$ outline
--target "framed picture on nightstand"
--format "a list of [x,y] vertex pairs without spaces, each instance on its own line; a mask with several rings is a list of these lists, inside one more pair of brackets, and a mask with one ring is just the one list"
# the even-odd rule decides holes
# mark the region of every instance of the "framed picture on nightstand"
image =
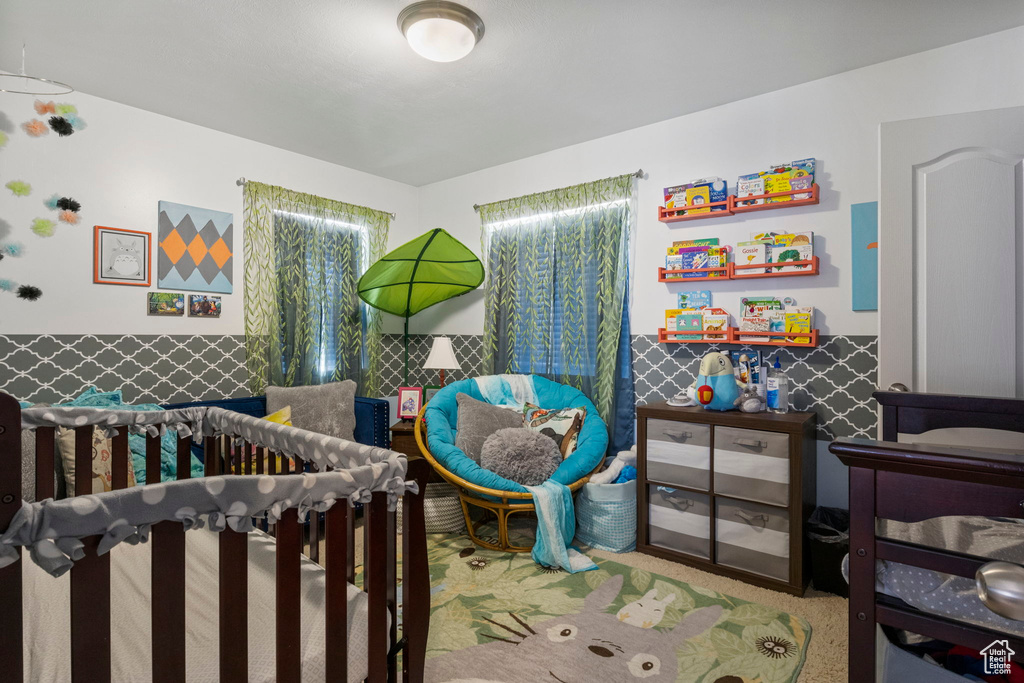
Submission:
[[441,388],[440,386],[434,386],[424,386],[424,394],[423,401],[424,405],[428,404],[433,397]]
[[419,413],[423,402],[423,389],[420,387],[400,387],[398,395],[399,417],[403,419],[415,419]]

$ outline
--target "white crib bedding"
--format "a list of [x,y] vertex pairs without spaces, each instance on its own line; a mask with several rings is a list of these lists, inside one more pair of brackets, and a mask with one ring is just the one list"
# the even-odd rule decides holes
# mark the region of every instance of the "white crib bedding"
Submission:
[[[128,682],[151,681],[150,543],[133,546],[124,542],[111,551],[111,632],[112,680]],[[70,573],[56,579],[30,561],[23,561],[25,620],[25,681],[70,681]],[[186,532],[186,672],[188,681],[219,681],[218,534],[203,529]],[[275,681],[275,540],[261,531],[248,534],[248,634],[238,633],[236,643],[248,639],[249,681]],[[324,682],[324,620],[325,574],[321,567],[303,556],[301,567],[302,681]],[[367,594],[348,585],[349,681],[361,681],[367,676]]]
[[[975,580],[880,560],[876,564],[876,590],[899,599],[922,611],[1024,637],[1024,622],[1007,619],[992,612],[977,597]],[[885,537],[992,559],[1024,564],[1024,524],[1019,519],[948,516],[912,524],[883,520],[878,520],[878,532]]]

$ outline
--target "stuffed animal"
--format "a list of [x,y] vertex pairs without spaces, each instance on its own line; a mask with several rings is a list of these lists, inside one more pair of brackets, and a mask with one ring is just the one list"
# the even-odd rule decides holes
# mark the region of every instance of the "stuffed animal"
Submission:
[[695,400],[706,409],[711,410],[726,411],[736,409],[740,402],[741,392],[746,387],[735,378],[733,365],[727,356],[717,351],[713,351],[705,355],[701,360],[697,377],[691,388]]
[[738,405],[741,412],[750,413],[757,413],[765,410],[765,401],[752,387],[748,387],[742,390]]

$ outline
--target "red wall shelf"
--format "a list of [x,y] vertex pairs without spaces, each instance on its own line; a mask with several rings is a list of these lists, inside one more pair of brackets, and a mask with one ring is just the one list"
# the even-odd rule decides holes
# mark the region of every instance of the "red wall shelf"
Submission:
[[[725,202],[715,202],[697,206],[689,206],[670,209],[663,207],[658,207],[658,221],[666,223],[721,217],[757,211],[791,208],[819,204],[820,198],[820,188],[816,183],[809,189],[803,189],[757,195],[746,196],[741,199],[729,194]],[[756,200],[792,196],[796,194],[807,194],[809,191],[811,196],[803,199],[793,199],[789,201],[747,205],[742,205],[738,202],[748,202]],[[696,209],[716,208],[724,206],[724,210],[713,211],[695,214],[686,212]]]
[[[690,282],[719,279],[724,280],[729,279],[729,264],[725,266],[714,268],[680,269],[666,269],[662,267],[658,267],[658,278],[659,282],[673,283],[678,282]],[[678,277],[674,278],[666,277],[669,274],[685,274],[687,273],[699,273],[704,275],[700,277],[686,278]]]
[[[734,328],[729,327],[725,331],[713,330],[702,330],[668,331],[663,328],[658,328],[658,339],[659,343],[681,343],[714,344],[731,343]],[[721,335],[723,339],[680,339],[675,337],[683,335],[695,335],[697,334],[712,334]]]
[[[767,263],[739,265],[732,262],[728,263],[729,271],[728,276],[730,280],[783,277],[819,275],[819,259],[816,255],[809,260],[797,261],[790,261],[772,264]],[[777,267],[782,265],[789,266],[810,266],[801,270],[795,271],[785,271],[759,272],[747,275],[737,274],[739,270],[763,269],[771,267]]]
[[[658,328],[658,343],[726,344],[816,348],[818,344],[819,331],[815,329],[805,332],[796,333],[764,332],[740,332],[736,327],[729,327],[725,332],[724,339],[684,339],[676,338],[685,335],[706,334],[723,334],[716,330],[712,331],[708,330],[700,331],[695,330],[669,331],[663,328]],[[764,341],[740,341],[739,336],[754,336],[765,337]],[[794,338],[809,338],[810,342],[794,342]],[[785,333],[786,338],[781,340],[768,338],[782,336]]]

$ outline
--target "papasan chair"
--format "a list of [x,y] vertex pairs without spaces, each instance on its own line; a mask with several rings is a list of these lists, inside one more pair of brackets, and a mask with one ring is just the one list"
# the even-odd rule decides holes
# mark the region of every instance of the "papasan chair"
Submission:
[[[469,536],[474,543],[485,548],[507,552],[527,552],[532,548],[512,545],[509,538],[508,519],[512,514],[535,512],[532,496],[524,486],[483,468],[455,446],[458,418],[457,393],[464,393],[478,400],[487,402],[476,379],[466,379],[448,385],[438,391],[420,413],[415,423],[415,437],[424,456],[441,477],[453,485],[458,491]],[[579,390],[535,375],[530,375],[539,407],[547,409],[586,408],[586,416],[578,436],[577,447],[561,464],[550,479],[567,486],[571,491],[576,492],[603,462],[608,445],[607,428],[592,402]],[[477,533],[484,519],[474,524],[470,514],[471,506],[492,512],[497,518],[498,544],[483,540]]]

